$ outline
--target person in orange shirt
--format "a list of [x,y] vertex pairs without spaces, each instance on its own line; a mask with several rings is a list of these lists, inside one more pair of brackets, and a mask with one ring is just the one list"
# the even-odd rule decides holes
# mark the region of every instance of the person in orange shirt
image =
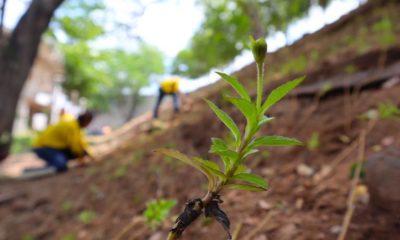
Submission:
[[174,112],[177,113],[180,111],[179,101],[178,97],[179,91],[180,78],[174,77],[173,78],[169,78],[162,81],[160,85],[158,98],[153,112],[153,118],[158,118],[158,114],[161,103],[163,99],[166,95],[168,95],[172,96],[174,109]]

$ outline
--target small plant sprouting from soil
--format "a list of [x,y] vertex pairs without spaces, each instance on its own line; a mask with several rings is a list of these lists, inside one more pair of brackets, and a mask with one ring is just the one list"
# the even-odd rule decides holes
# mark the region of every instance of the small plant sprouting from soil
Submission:
[[222,72],[216,72],[220,77],[230,84],[240,97],[231,97],[226,99],[243,114],[246,120],[246,125],[244,129],[240,130],[238,126],[230,116],[209,100],[205,100],[211,109],[219,119],[230,131],[230,142],[219,138],[212,138],[212,144],[210,152],[219,156],[222,167],[215,162],[197,157],[190,157],[178,151],[170,149],[159,149],[158,152],[182,161],[202,172],[208,178],[208,183],[207,192],[204,197],[191,199],[187,202],[183,212],[179,215],[169,233],[167,240],[171,240],[178,239],[187,227],[199,217],[203,212],[206,217],[213,218],[221,224],[231,240],[230,229],[230,220],[224,211],[220,208],[221,200],[221,191],[225,189],[235,189],[251,191],[266,191],[268,188],[268,182],[262,177],[249,172],[248,168],[245,161],[247,157],[258,152],[260,147],[269,146],[286,146],[301,145],[301,142],[295,139],[281,136],[258,136],[257,134],[262,127],[273,120],[274,118],[266,116],[266,112],[294,88],[301,83],[304,77],[299,78],[288,82],[278,87],[272,91],[265,100],[263,100],[264,84],[264,65],[267,49],[267,45],[264,39],[255,40],[250,36],[251,46],[257,69],[257,90],[256,99],[252,100],[248,92],[238,80]]
[[68,200],[67,200],[62,203],[62,207],[63,211],[67,212],[71,210],[74,206],[72,201]]
[[76,240],[76,238],[73,234],[69,234],[64,236],[63,235],[62,240]]
[[90,224],[96,217],[96,213],[92,211],[86,210],[82,211],[79,215],[78,218],[80,221],[81,222],[85,224]]
[[31,234],[25,234],[24,236],[23,234],[22,240],[35,240],[36,238]]
[[161,200],[153,201],[147,203],[147,207],[145,211],[144,212],[144,216],[146,220],[146,223],[153,229],[157,228],[157,227],[163,223],[169,214],[170,210],[176,205],[176,201],[175,200],[171,200],[159,199]]
[[126,165],[121,165],[123,166],[119,166],[114,172],[113,175],[113,179],[120,179],[126,176],[126,175],[128,171],[128,169]]
[[400,118],[400,108],[398,107],[394,104],[390,102],[383,102],[378,104],[378,109],[379,117],[382,119],[395,119],[399,120]]
[[318,132],[313,132],[310,138],[308,139],[307,144],[307,148],[311,151],[315,151],[319,146],[320,145],[319,134]]
[[400,108],[391,102],[380,102],[382,103],[378,103],[377,109],[371,109],[364,113],[360,115],[360,119],[367,120],[371,120],[378,119],[382,120],[386,119],[395,120],[400,120]]

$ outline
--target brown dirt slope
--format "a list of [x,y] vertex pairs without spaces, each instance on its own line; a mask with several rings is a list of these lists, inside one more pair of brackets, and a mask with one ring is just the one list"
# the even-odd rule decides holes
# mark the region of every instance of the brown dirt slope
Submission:
[[[208,153],[211,136],[225,137],[228,132],[201,100],[201,96],[210,98],[230,114],[243,126],[244,122],[240,114],[226,103],[220,94],[230,92],[225,83],[219,82],[191,95],[191,101],[184,106],[185,111],[159,130],[155,130],[150,133],[132,134],[119,143],[118,150],[104,157],[104,161],[60,175],[28,182],[0,182],[0,239],[111,239],[124,231],[123,239],[158,239],[155,234],[165,235],[173,222],[169,219],[158,229],[152,230],[140,221],[147,202],[156,198],[178,199],[178,206],[172,210],[176,215],[188,199],[203,196],[205,188],[205,180],[202,175],[174,160],[155,154],[153,150],[160,147],[173,147],[189,155],[215,158]],[[222,207],[231,219],[233,230],[238,224],[242,225],[239,239],[244,239],[255,231],[253,239],[336,239],[346,208],[346,201],[350,187],[349,171],[357,156],[357,151],[351,147],[367,123],[359,117],[368,110],[377,109],[380,103],[387,102],[400,106],[400,85],[396,83],[399,76],[394,73],[390,75],[381,75],[363,85],[346,86],[323,94],[317,90],[315,94],[298,95],[286,99],[271,109],[270,114],[277,120],[263,130],[263,134],[275,134],[295,137],[307,143],[313,134],[318,136],[317,147],[270,148],[267,153],[256,154],[249,162],[254,172],[268,179],[272,188],[268,191],[261,193],[234,191],[224,192]],[[371,71],[365,76],[369,81],[377,72],[386,70],[400,61],[400,25],[396,24],[399,20],[400,5],[399,1],[373,1],[317,33],[307,36],[302,40],[271,55],[267,67],[268,79],[284,81],[300,75],[307,75],[304,87],[329,80],[346,83],[360,73]],[[358,202],[348,235],[348,239],[400,239],[399,222],[364,202]],[[400,147],[400,126],[397,119],[383,118],[378,120],[373,130],[369,133],[366,144],[367,155],[391,146]],[[216,222],[199,220],[184,233],[184,239],[226,239],[223,230]],[[255,69],[251,64],[235,74],[250,89],[254,89]],[[332,174],[322,181],[313,180],[325,167],[334,166]],[[298,172],[299,165],[310,167],[313,171],[309,177]],[[89,212],[94,213],[94,220],[84,223],[83,216]],[[336,165],[331,165],[347,150],[348,155]],[[137,224],[129,228],[132,219],[139,219]],[[270,83],[269,88],[279,83]]]

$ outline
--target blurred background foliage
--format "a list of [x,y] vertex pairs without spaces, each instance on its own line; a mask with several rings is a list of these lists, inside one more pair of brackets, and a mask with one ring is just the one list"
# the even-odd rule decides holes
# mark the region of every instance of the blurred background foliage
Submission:
[[192,38],[188,47],[178,53],[173,63],[173,72],[179,74],[191,77],[198,77],[206,73],[214,67],[219,67],[227,64],[246,49],[246,43],[250,34],[256,38],[265,37],[278,31],[286,32],[287,28],[290,23],[307,15],[309,9],[314,5],[318,5],[325,8],[332,0],[322,0],[318,1],[302,0],[285,1],[275,0],[236,0],[232,1],[224,0],[199,0],[199,4],[205,9],[205,19],[198,30]]

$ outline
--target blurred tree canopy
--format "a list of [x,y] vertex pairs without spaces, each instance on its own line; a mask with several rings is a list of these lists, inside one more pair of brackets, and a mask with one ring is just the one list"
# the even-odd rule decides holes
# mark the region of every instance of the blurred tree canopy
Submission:
[[[0,119],[0,161],[8,155],[12,139],[12,132],[18,100],[31,68],[37,55],[42,36],[48,29],[50,21],[56,19],[51,25],[51,30],[46,33],[62,43],[62,49],[66,55],[67,75],[65,86],[67,90],[77,90],[84,96],[89,97],[94,94],[92,105],[97,106],[103,106],[96,100],[104,92],[95,92],[108,86],[113,86],[111,79],[116,80],[115,76],[108,76],[102,71],[101,62],[97,62],[100,53],[92,50],[91,44],[94,40],[107,32],[104,28],[105,21],[107,14],[101,15],[111,11],[105,8],[103,0],[84,0],[80,1],[74,0],[65,1],[66,5],[61,5],[65,0],[26,0],[27,8],[14,28],[10,30],[10,35],[3,34],[3,28],[0,29],[0,74],[3,78],[0,82],[0,111],[3,115]],[[131,10],[130,23],[121,24],[117,23],[111,25],[123,28],[123,32],[135,26],[136,19],[143,14],[148,5],[162,0],[147,1],[143,0],[126,0],[127,3],[134,4],[127,9]],[[7,0],[2,0],[0,7],[0,28],[3,24],[3,21]],[[140,60],[153,59],[158,62],[161,54],[155,49],[150,54],[156,52],[155,56],[147,56]],[[160,72],[159,65],[151,64],[141,64],[151,67]],[[138,78],[131,77],[132,82],[141,78],[140,74]],[[136,59],[138,55],[130,56],[133,54],[125,53],[129,56]],[[56,10],[59,10],[56,17],[54,17]],[[142,50],[137,52],[142,54]],[[134,36],[138,40],[137,36]]]
[[205,8],[205,19],[198,30],[193,37],[188,47],[178,53],[173,63],[173,73],[184,75],[191,77],[198,77],[208,72],[211,68],[225,65],[229,63],[245,49],[249,34],[256,38],[261,37],[265,37],[278,31],[285,31],[290,23],[305,16],[314,3],[325,8],[332,0],[294,0],[290,1],[274,0],[200,0],[197,2]]
[[138,39],[133,39],[133,44],[137,44],[137,49],[133,52],[115,48],[104,48],[98,49],[93,47],[93,43],[100,38],[107,36],[107,34],[113,34],[113,29],[106,31],[103,26],[107,25],[107,7],[100,1],[85,0],[87,1],[66,1],[64,5],[60,8],[55,17],[48,32],[49,35],[56,39],[64,56],[65,62],[66,78],[62,85],[67,94],[76,91],[80,96],[85,98],[89,108],[95,109],[103,111],[107,110],[110,104],[114,102],[121,102],[129,94],[133,102],[128,118],[131,117],[139,99],[139,92],[141,88],[147,85],[152,74],[160,74],[164,72],[163,56],[161,52],[154,47],[146,44]]

